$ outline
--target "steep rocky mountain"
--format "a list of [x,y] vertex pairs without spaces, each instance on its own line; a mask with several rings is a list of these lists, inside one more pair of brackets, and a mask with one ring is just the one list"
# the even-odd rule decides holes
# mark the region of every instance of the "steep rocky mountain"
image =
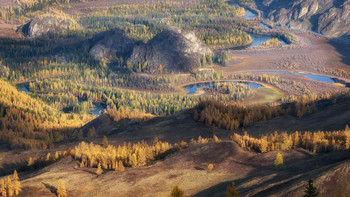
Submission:
[[114,29],[112,30],[100,33],[96,35],[86,43],[85,42],[85,46],[88,45],[89,49],[89,53],[96,59],[100,60],[111,61],[112,57],[119,56],[130,55],[132,51],[134,46],[134,42],[127,36],[125,32],[119,29]]
[[136,46],[129,60],[129,64],[133,65],[142,64],[146,64],[148,67],[150,72],[153,73],[158,72],[161,64],[164,72],[189,72],[198,65],[198,60],[205,55],[213,53],[208,47],[197,38],[193,32],[189,31],[185,31],[175,27],[170,27],[170,28],[158,34],[147,43],[143,45]]
[[274,22],[275,25],[279,25],[283,27],[288,27],[294,29],[311,30],[325,35],[329,37],[342,37],[340,36],[350,37],[350,0],[292,0],[288,1],[282,0],[257,0],[256,2],[259,9],[263,11],[264,17]]

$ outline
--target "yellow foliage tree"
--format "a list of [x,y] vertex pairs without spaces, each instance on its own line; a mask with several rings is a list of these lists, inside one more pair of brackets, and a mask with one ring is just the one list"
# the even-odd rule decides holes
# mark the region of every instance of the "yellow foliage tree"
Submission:
[[214,165],[213,164],[209,164],[207,167],[208,172],[210,173],[214,167]]
[[5,182],[2,178],[0,181],[0,194],[2,197],[6,197],[7,196],[7,192],[5,184]]
[[275,169],[276,168],[283,168],[284,163],[283,162],[283,157],[281,153],[277,153],[276,158],[274,162]]
[[228,197],[239,197],[242,195],[240,195],[238,190],[236,190],[235,185],[235,184],[233,181],[232,184],[228,186],[227,187],[225,192],[225,196]]
[[19,194],[21,190],[21,186],[18,175],[16,170],[15,169],[13,176],[13,183],[12,181],[13,188],[15,195],[18,195]]
[[67,197],[67,193],[64,182],[62,181],[64,180],[59,180],[58,183],[57,189],[57,193],[58,197]]
[[5,183],[6,181],[7,195],[10,197],[14,195],[14,192],[12,182],[10,177],[9,176],[7,177]]
[[97,175],[101,175],[103,172],[102,167],[101,169],[101,165],[99,162],[96,172]]

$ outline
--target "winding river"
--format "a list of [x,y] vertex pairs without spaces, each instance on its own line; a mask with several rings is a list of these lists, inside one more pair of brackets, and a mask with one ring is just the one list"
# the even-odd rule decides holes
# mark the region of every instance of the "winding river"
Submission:
[[[250,47],[258,46],[263,43],[273,38],[272,36],[260,35],[248,34],[250,35],[252,39],[252,43],[251,43]],[[247,19],[247,20],[256,18],[258,15],[254,13],[248,9],[245,9],[245,17],[243,18]],[[237,7],[241,7],[238,4],[230,1],[226,2],[230,5]],[[269,27],[262,23],[259,23],[259,25],[263,27],[267,30],[270,29]],[[279,37],[278,39],[284,47],[287,43],[281,39]],[[238,47],[238,49],[241,49],[241,47]]]
[[337,78],[320,75],[310,73],[306,73],[294,71],[295,72],[283,71],[257,71],[255,72],[250,72],[253,73],[264,73],[281,74],[290,74],[301,75],[306,77],[312,79],[323,82],[332,83],[339,83],[345,85],[345,87],[350,87],[350,83],[348,83],[342,80]]

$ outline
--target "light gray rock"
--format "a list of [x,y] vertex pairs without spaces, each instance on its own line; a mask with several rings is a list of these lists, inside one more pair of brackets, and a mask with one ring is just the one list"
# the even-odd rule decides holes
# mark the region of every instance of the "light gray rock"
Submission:
[[24,25],[19,28],[19,32],[20,31],[31,38],[34,38],[42,36],[49,33],[57,33],[62,31],[64,25],[63,20],[59,19],[51,18],[44,18],[42,19],[32,19],[31,21]]
[[170,27],[170,28],[158,34],[153,38],[146,44],[135,47],[131,56],[129,60],[129,64],[135,65],[136,64],[147,64],[151,73],[156,73],[161,64],[165,72],[189,72],[193,70],[198,64],[198,60],[204,56],[213,53],[210,49],[195,36],[194,32],[182,30],[176,27]]

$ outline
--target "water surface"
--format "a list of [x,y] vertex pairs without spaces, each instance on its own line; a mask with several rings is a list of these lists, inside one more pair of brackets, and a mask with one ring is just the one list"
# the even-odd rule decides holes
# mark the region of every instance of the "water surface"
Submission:
[[92,112],[94,115],[98,115],[98,116],[103,114],[103,111],[107,108],[101,104],[98,105],[95,105],[94,110],[93,108]]
[[255,71],[250,73],[264,73],[281,74],[290,74],[301,75],[306,77],[312,79],[323,82],[332,83],[339,83],[343,84],[347,87],[350,87],[350,83],[346,83],[346,82],[342,80],[337,78],[320,75],[309,73],[305,73],[294,71],[295,72],[283,71]]
[[21,83],[23,84],[18,84],[16,85],[17,89],[26,93],[30,92],[29,91],[29,87],[28,83]]
[[[267,41],[273,38],[272,36],[259,35],[255,35],[251,34],[250,35],[252,38],[252,44],[249,46],[258,46]],[[283,39],[278,38],[279,41],[281,42],[282,46],[285,46],[287,43],[282,40]]]

